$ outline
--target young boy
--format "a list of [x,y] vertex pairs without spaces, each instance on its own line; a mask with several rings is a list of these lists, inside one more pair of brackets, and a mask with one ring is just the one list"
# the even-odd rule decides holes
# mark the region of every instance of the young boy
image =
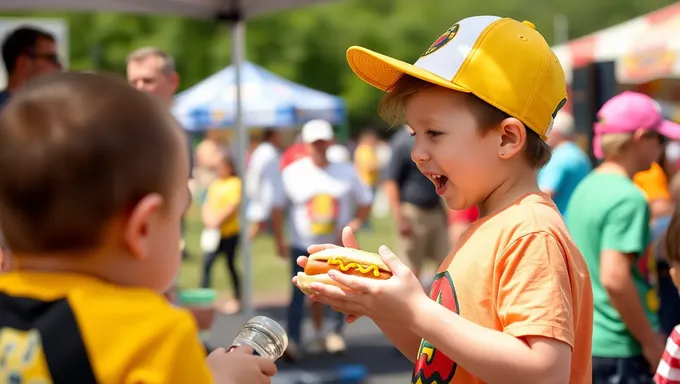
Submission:
[[[665,350],[659,363],[654,378],[656,384],[672,384],[680,382],[680,325],[677,325],[673,330],[667,341]],[[677,289],[680,289],[680,210],[676,209],[670,222],[664,241],[664,252],[667,260],[670,265],[669,273]]]
[[[311,287],[319,293],[311,297],[350,315],[349,322],[361,315],[369,316],[415,366],[412,383],[589,383],[591,379],[590,358],[592,323],[592,295],[587,267],[573,242],[554,203],[537,186],[537,170],[550,159],[550,150],[545,142],[556,114],[566,101],[565,75],[555,55],[531,23],[490,16],[470,17],[451,26],[413,66],[359,47],[349,48],[348,60],[355,73],[368,83],[387,91],[380,110],[390,123],[406,120],[416,138],[411,158],[431,181],[451,209],[462,210],[477,204],[480,216],[463,235],[456,250],[440,266],[429,299],[411,271],[384,246],[378,251],[395,276],[387,280],[375,280],[329,271],[331,277],[352,290],[343,290],[331,285],[315,284]],[[344,230],[344,246],[356,246],[350,230]],[[311,253],[328,246],[318,245],[309,248]]]
[[629,383],[649,383],[652,379],[651,369],[659,360],[664,344],[658,332],[658,298],[641,266],[646,270],[651,240],[649,204],[643,193],[632,181],[633,175],[648,168],[660,156],[662,136],[674,139],[680,138],[680,126],[663,120],[655,101],[644,94],[625,92],[608,100],[598,112],[593,143],[594,154],[604,162],[586,177],[573,193],[567,213],[567,223],[574,240],[582,252],[590,270],[594,297],[593,362],[593,383],[610,383],[621,377],[626,377]]
[[91,383],[158,383],[267,382],[277,369],[273,363],[242,350],[238,353],[213,352],[207,359],[198,339],[196,326],[189,313],[172,307],[161,294],[170,284],[180,265],[180,220],[190,200],[186,182],[188,163],[183,133],[162,105],[118,79],[94,74],[65,73],[43,78],[15,94],[0,116],[0,226],[14,262],[13,270],[0,275],[0,382]]

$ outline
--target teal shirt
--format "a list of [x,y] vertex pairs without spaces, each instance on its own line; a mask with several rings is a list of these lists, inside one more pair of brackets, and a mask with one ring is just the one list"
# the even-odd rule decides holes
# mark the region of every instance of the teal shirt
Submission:
[[550,160],[546,166],[542,168],[538,175],[538,183],[540,188],[545,191],[551,191],[553,200],[561,214],[565,217],[569,201],[573,192],[577,186],[589,173],[592,169],[590,159],[578,145],[572,142],[565,142],[554,149]]
[[[631,357],[641,355],[641,346],[629,331],[618,313],[614,308],[600,280],[600,255],[603,250],[614,250],[623,253],[636,254],[638,259],[644,255],[650,242],[650,213],[648,204],[643,194],[630,179],[622,175],[591,172],[577,187],[572,195],[567,211],[566,221],[574,241],[582,253],[589,269],[592,282],[594,303],[593,356],[602,357]],[[631,273],[641,301],[652,327],[658,328],[657,314],[648,299],[654,292],[642,274],[636,261],[631,268]]]

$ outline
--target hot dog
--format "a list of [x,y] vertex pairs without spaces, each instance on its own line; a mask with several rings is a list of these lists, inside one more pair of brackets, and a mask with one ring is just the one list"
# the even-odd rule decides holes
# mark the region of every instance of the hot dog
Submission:
[[385,280],[390,278],[393,274],[390,270],[384,263],[378,254],[372,253],[350,248],[338,247],[336,248],[330,248],[310,255],[306,265],[304,271],[297,274],[297,284],[302,292],[309,295],[315,293],[309,288],[313,282],[319,282],[327,284],[340,286],[328,276],[328,272],[332,269],[338,270],[342,273],[352,275],[373,279]]

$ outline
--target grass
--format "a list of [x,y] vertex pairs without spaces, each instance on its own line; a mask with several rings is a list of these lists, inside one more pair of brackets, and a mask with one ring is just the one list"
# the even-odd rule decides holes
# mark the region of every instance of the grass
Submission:
[[[253,260],[253,295],[256,299],[260,297],[269,297],[288,294],[291,285],[290,278],[290,260],[277,258],[273,240],[270,236],[260,236],[252,243],[251,252]],[[202,268],[202,255],[199,244],[202,227],[200,220],[200,210],[195,205],[187,214],[185,238],[186,245],[191,257],[183,263],[180,279],[180,287],[185,288],[199,288]],[[377,251],[378,247],[384,244],[390,246],[393,250],[394,239],[393,222],[389,219],[372,219],[372,229],[358,233],[358,239],[363,249],[371,251]],[[213,267],[212,274],[212,285],[218,292],[220,296],[231,293],[231,285],[224,258],[219,258]],[[239,257],[239,264],[243,259]]]

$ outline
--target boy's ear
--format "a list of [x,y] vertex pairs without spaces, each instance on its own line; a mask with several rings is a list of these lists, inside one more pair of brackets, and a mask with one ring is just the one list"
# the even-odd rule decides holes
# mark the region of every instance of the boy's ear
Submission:
[[500,143],[498,147],[498,154],[500,158],[506,160],[511,158],[523,150],[526,140],[526,129],[523,123],[518,120],[518,119],[510,117],[505,119],[501,122],[498,130],[500,134]]
[[145,196],[136,204],[129,216],[124,229],[124,239],[130,251],[135,258],[144,259],[149,253],[149,239],[152,223],[157,221],[163,207],[163,197],[159,194],[154,193]]

